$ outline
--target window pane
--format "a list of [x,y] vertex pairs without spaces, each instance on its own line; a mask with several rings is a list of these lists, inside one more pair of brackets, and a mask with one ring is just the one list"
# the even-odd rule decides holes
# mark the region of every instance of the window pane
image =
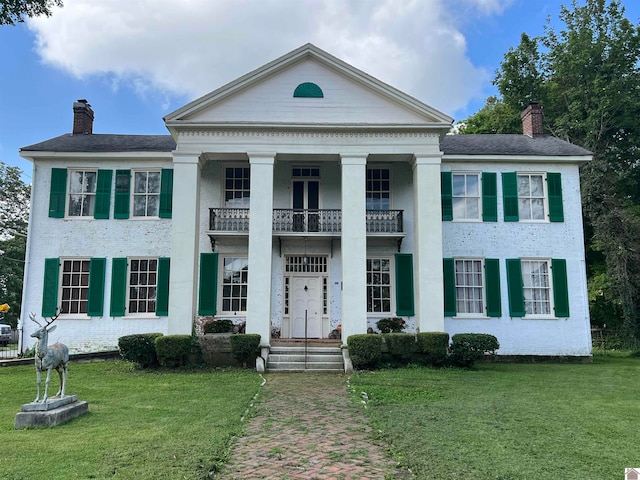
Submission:
[[148,178],[147,193],[160,193],[160,180],[161,176],[160,172],[148,172]]

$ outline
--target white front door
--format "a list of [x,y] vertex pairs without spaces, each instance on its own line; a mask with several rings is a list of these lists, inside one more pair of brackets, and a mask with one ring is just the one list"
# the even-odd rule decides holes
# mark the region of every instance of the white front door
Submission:
[[322,338],[322,301],[321,276],[296,276],[291,278],[292,286],[292,291],[291,334],[292,338],[305,338],[305,318],[306,320],[306,338]]

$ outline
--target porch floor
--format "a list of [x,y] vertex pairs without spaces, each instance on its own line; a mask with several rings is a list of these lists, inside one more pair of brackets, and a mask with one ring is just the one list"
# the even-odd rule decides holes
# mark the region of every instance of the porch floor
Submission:
[[[271,339],[270,347],[304,347],[305,343],[305,338],[279,338],[277,339]],[[310,347],[338,347],[342,345],[342,341],[339,339],[329,339],[309,338],[307,345]]]

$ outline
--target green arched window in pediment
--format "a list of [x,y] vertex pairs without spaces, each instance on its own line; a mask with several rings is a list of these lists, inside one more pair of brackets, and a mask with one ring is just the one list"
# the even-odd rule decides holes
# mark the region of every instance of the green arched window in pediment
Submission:
[[294,92],[293,97],[304,98],[324,98],[323,92],[320,87],[316,84],[311,82],[304,82],[297,86]]

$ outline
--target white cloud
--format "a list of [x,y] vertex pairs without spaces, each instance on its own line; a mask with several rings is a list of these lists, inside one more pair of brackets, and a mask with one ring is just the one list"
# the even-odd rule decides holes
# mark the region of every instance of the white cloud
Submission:
[[36,34],[38,51],[44,61],[79,77],[106,75],[114,89],[129,87],[142,96],[150,92],[194,98],[214,89],[307,42],[313,43],[341,59],[447,113],[463,108],[471,99],[480,97],[490,78],[490,73],[473,65],[466,55],[466,41],[459,28],[462,15],[488,15],[500,13],[512,0],[381,0],[377,1],[339,0],[136,0],[65,0],[64,7],[51,17],[29,20],[29,26]]

